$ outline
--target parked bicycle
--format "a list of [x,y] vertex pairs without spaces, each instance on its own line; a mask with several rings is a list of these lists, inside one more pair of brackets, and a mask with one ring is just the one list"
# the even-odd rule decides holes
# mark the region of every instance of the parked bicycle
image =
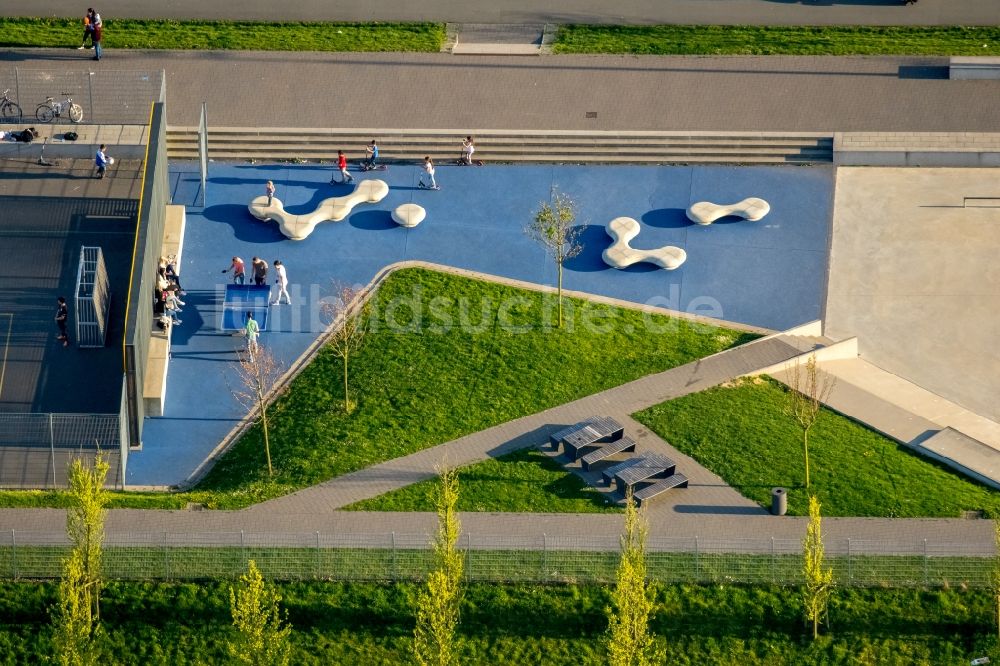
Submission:
[[79,104],[75,103],[68,93],[63,92],[61,95],[67,95],[66,99],[61,102],[54,101],[52,97],[47,97],[45,102],[39,105],[36,110],[36,118],[41,122],[49,123],[66,112],[70,120],[74,123],[80,123],[83,119],[83,112],[82,108]]
[[17,121],[21,118],[22,110],[20,106],[9,97],[10,90],[8,89],[3,92],[3,96],[0,100],[0,117],[6,121]]

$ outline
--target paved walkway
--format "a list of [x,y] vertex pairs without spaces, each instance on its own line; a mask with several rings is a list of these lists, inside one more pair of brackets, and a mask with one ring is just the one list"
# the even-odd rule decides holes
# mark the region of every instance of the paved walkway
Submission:
[[[198,126],[199,101],[207,101],[210,124],[215,127],[303,127],[453,129],[459,137],[477,129],[646,130],[697,131],[1000,131],[1000,87],[993,81],[948,81],[947,59],[928,57],[680,57],[558,56],[529,58],[435,54],[352,54],[332,53],[109,51],[100,67],[106,70],[167,71],[168,122],[173,125]],[[14,88],[13,65],[27,70],[90,71],[94,63],[68,50],[17,50],[0,53],[0,86]],[[489,160],[489,145],[483,145],[480,152]],[[265,86],[269,103],[259,103]]]
[[[763,340],[460,439],[438,447],[377,466],[241,511],[163,511],[111,510],[106,529],[118,539],[146,539],[169,532],[171,544],[212,542],[241,531],[270,534],[386,534],[417,535],[433,533],[437,520],[433,513],[344,512],[335,510],[348,503],[433,476],[433,468],[444,456],[455,466],[537,443],[553,430],[597,412],[622,419],[630,432],[637,434],[641,447],[655,447],[654,436],[632,420],[627,414],[680,395],[701,390],[725,380],[786,359],[812,346],[808,339],[779,337]],[[681,468],[691,472],[693,485],[668,503],[650,507],[651,536],[714,539],[735,543],[743,539],[749,548],[767,539],[801,539],[807,519],[771,516],[726,487],[714,475],[703,474],[691,460],[676,453]],[[831,554],[845,548],[847,539],[908,543],[992,543],[992,521],[979,520],[828,518],[823,523]],[[622,529],[619,515],[466,513],[461,516],[465,533],[508,540],[532,540],[543,534],[552,539],[582,540],[616,534]],[[54,509],[33,510],[0,510],[0,527],[18,531],[19,544],[56,538],[65,528],[65,512]],[[695,495],[712,505],[689,504]]]
[[[118,17],[141,18],[145,17],[298,21],[437,21],[487,23],[723,24],[854,25],[991,25],[1000,22],[995,0],[924,0],[912,6],[904,6],[900,0],[623,0],[613,3],[597,0],[561,0],[542,4],[536,0],[422,0],[379,0],[375,2],[330,2],[326,0],[287,0],[278,4],[267,0],[250,0],[238,3],[207,3],[202,0],[172,0],[168,3],[151,0],[104,0],[99,8],[105,21]],[[64,2],[53,0],[0,0],[0,14],[11,16],[60,16],[75,15]]]

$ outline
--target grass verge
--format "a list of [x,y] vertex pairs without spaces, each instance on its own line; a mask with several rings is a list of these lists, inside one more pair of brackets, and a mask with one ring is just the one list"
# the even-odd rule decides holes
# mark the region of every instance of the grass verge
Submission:
[[[769,507],[771,487],[788,486],[788,512],[792,515],[808,515],[801,430],[785,411],[787,388],[768,377],[719,387],[664,403],[635,414],[635,418],[719,476],[747,497]],[[982,511],[989,517],[1000,516],[1000,494],[912,452],[881,435],[845,417],[825,409],[810,434],[811,493],[819,496],[824,516],[903,517],[959,517],[963,511]]]
[[[372,330],[349,366],[355,412],[343,413],[342,363],[328,350],[322,350],[269,411],[274,478],[268,480],[260,427],[253,429],[240,439],[193,491],[179,494],[114,493],[110,507],[183,508],[187,502],[203,503],[210,508],[240,508],[592,394],[656,372],[678,366],[753,339],[754,335],[636,311],[566,298],[564,329],[555,329],[556,297],[422,269],[408,269],[392,274],[374,296]],[[64,494],[48,492],[0,492],[0,506],[60,506],[66,501]]]
[[[104,21],[105,33],[102,43],[105,48],[118,49],[322,51],[361,52],[438,52],[445,38],[445,26],[440,23],[337,23],[295,22],[281,23],[234,21],[191,21],[113,19]],[[0,22],[0,47],[37,47],[54,48],[79,46],[83,32],[81,19],[3,18]]]
[[[460,488],[458,511],[480,512],[598,513],[619,511],[617,507],[607,502],[604,494],[589,486],[578,476],[567,471],[554,459],[535,449],[525,449],[458,469]],[[348,506],[346,510],[381,511],[436,511],[435,498],[441,485],[437,477],[367,500]]]
[[[985,591],[937,590],[838,589],[832,597],[828,633],[815,642],[809,639],[801,617],[800,593],[797,588],[672,585],[659,589],[650,628],[659,643],[669,647],[670,664],[951,664],[967,664],[976,656],[998,656],[991,595]],[[460,660],[467,664],[607,664],[602,639],[607,623],[608,590],[594,586],[540,586],[471,584],[464,588],[458,632]],[[184,664],[227,663],[226,641],[232,637],[227,581],[198,584],[111,583],[102,593],[101,619],[107,633],[103,663]],[[293,664],[409,663],[416,585],[289,583],[278,587],[292,628]],[[51,652],[51,623],[47,612],[56,598],[55,584],[7,583],[0,585],[0,611],[5,619],[0,629],[0,647],[8,664],[34,664]]]
[[559,28],[553,52],[564,54],[717,55],[974,55],[993,56],[1000,55],[1000,27],[899,27],[833,26],[812,27],[778,26],[700,26],[678,25],[637,26],[565,25]]

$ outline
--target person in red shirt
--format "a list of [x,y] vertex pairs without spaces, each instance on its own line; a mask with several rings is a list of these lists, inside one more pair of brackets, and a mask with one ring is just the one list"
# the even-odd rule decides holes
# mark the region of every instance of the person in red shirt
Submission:
[[231,265],[228,269],[224,269],[221,273],[227,273],[231,270],[233,274],[232,275],[233,283],[241,285],[245,284],[245,263],[239,256],[233,256]]
[[338,183],[334,178],[331,178],[331,184],[342,184],[355,181],[348,171],[347,159],[343,151],[339,149],[337,161],[338,167],[342,176],[342,180]]

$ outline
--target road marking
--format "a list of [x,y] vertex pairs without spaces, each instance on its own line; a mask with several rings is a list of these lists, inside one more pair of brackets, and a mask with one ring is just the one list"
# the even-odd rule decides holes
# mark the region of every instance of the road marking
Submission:
[[3,393],[4,380],[7,362],[10,341],[12,329],[13,313],[0,313],[0,317],[5,316],[9,318],[4,348],[2,365],[0,365],[0,397],[2,397]]

